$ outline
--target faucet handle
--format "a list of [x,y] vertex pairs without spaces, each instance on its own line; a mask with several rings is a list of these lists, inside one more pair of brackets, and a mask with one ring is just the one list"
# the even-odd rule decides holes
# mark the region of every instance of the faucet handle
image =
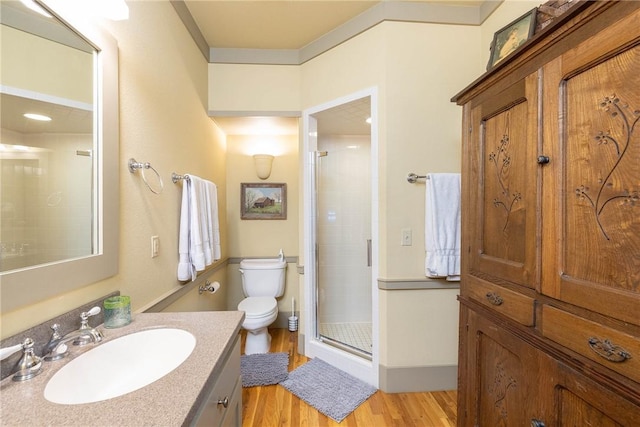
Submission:
[[87,312],[82,312],[80,316],[81,316],[81,327],[87,325],[88,319],[90,317],[98,314],[102,311],[101,310],[99,306],[95,306]]
[[34,341],[30,338],[26,338],[23,343],[24,354],[18,364],[18,370],[13,377],[13,381],[24,381],[32,378],[41,372],[42,364],[42,359],[34,354]]
[[0,349],[0,360],[3,360],[23,349],[23,344],[18,344],[13,346],[7,347]]
[[[92,307],[88,312],[82,312],[80,316],[81,316],[81,323],[79,331],[92,329],[88,324],[89,317],[99,314],[101,310],[99,306]],[[82,346],[92,342],[91,338],[87,336],[81,336],[73,341],[73,345]]]
[[13,377],[13,381],[22,381],[27,380],[35,376],[41,372],[42,360],[33,353],[34,341],[30,338],[25,338],[24,342],[7,348],[0,349],[0,361],[23,349],[23,355],[18,364],[18,370]]

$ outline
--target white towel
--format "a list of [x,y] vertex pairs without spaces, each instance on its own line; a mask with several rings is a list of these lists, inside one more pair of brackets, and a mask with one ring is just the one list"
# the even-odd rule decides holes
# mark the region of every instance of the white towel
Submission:
[[425,247],[426,251],[425,266],[426,277],[444,277],[452,281],[459,280],[460,270],[460,240],[461,230],[460,207],[460,173],[439,173],[437,174],[428,174],[426,182],[425,229]]
[[198,271],[202,271],[216,260],[220,259],[220,244],[217,199],[217,188],[212,182],[204,180],[194,175],[189,175],[189,179],[183,182],[179,243],[179,261],[177,274],[178,280],[195,280]]
[[211,255],[211,263],[221,259],[220,232],[218,215],[217,192],[217,186],[212,182],[206,181],[207,212],[208,216],[208,230],[209,244],[208,249]]

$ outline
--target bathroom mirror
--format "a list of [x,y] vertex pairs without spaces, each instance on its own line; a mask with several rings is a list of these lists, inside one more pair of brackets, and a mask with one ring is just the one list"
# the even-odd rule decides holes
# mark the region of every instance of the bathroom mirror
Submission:
[[[94,25],[69,17],[62,18],[42,4],[36,3],[48,16],[29,9],[21,1],[4,1],[0,2],[1,69],[0,74],[1,131],[0,146],[0,306],[3,313],[98,281],[117,273],[118,219],[118,123],[117,46],[114,40]],[[46,120],[35,121],[25,117],[24,113],[36,113]]]

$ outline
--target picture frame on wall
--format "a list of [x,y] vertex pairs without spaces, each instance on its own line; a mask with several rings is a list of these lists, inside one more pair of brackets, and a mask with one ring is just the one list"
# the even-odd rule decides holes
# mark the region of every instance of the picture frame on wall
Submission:
[[496,32],[490,47],[490,59],[486,69],[489,70],[505,58],[515,51],[529,39],[532,37],[535,31],[536,23],[537,8],[534,8]]
[[286,183],[241,183],[241,219],[245,220],[285,220],[287,217],[287,208],[286,204],[287,200],[286,187]]

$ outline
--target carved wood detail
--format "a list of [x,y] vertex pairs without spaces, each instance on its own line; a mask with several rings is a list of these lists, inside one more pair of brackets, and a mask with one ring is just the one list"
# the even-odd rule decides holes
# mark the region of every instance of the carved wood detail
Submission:
[[604,237],[609,241],[610,238],[601,222],[601,216],[605,208],[611,203],[619,199],[620,205],[629,207],[640,206],[640,190],[629,187],[607,198],[604,194],[604,190],[612,186],[611,179],[614,172],[620,164],[637,134],[634,133],[640,120],[640,109],[633,109],[614,94],[601,99],[598,107],[619,122],[621,127],[621,136],[613,135],[610,130],[600,130],[594,138],[597,145],[614,150],[617,159],[604,178],[600,178],[593,192],[591,188],[586,185],[582,185],[574,190],[579,199],[588,201],[592,208],[598,226]]
[[508,413],[505,399],[509,390],[509,389],[517,387],[517,381],[507,373],[503,363],[499,362],[496,366],[495,376],[493,384],[489,384],[487,387],[488,394],[494,399],[494,406],[499,412],[501,418],[505,420],[507,419]]
[[509,131],[509,112],[507,112],[505,128],[502,139],[498,143],[496,149],[489,154],[489,162],[494,165],[495,171],[496,179],[502,190],[498,197],[494,198],[493,203],[495,207],[503,209],[506,214],[503,231],[507,228],[509,222],[509,218],[514,206],[522,197],[519,191],[512,193],[509,188],[509,184],[505,178],[508,174],[511,164],[511,157],[509,153],[509,146],[510,142]]

